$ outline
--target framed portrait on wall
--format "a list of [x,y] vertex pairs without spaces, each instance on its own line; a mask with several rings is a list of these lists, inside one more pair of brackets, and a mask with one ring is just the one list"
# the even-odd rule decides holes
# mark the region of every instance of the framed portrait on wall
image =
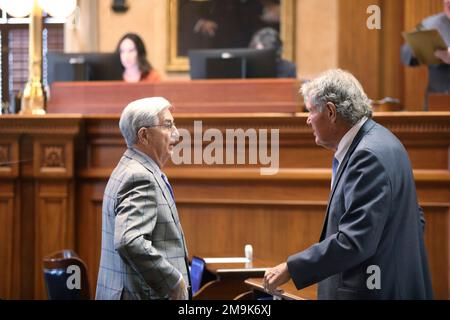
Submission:
[[169,0],[168,15],[168,52],[167,71],[188,71],[189,66],[187,56],[188,50],[194,49],[242,48],[248,46],[254,33],[264,27],[271,27],[278,31],[283,42],[283,57],[294,62],[295,16],[295,0],[173,0]]

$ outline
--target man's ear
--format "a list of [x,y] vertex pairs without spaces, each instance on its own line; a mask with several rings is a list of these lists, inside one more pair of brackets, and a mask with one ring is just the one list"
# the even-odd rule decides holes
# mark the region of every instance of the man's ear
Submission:
[[148,142],[146,131],[146,127],[145,129],[144,127],[139,129],[137,134],[138,142],[147,146]]
[[326,111],[328,116],[330,120],[330,121],[335,122],[337,121],[337,112],[335,104],[331,102],[327,102],[326,107]]

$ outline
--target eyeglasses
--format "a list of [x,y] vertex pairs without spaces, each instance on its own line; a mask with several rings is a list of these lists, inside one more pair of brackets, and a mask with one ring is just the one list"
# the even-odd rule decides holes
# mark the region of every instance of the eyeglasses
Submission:
[[168,130],[172,130],[177,127],[176,126],[174,121],[164,121],[164,123],[163,124],[148,126],[142,126],[146,128],[157,127],[162,127]]

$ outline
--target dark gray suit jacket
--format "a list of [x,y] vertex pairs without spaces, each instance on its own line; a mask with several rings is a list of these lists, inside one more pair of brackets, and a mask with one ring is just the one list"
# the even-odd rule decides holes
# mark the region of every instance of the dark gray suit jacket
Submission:
[[[369,119],[357,134],[338,170],[331,193],[321,236],[320,242],[299,253],[288,257],[288,269],[297,288],[301,289],[319,281],[318,299],[432,299],[432,289],[424,243],[424,222],[423,213],[418,205],[414,179],[408,155],[400,141],[389,130]],[[373,272],[368,272],[368,267],[374,265],[380,268],[381,288],[370,290],[366,284]]]

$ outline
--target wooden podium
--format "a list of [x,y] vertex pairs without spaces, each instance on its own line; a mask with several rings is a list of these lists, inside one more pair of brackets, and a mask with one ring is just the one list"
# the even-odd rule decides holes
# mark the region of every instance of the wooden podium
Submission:
[[448,94],[429,94],[428,97],[429,111],[450,111],[450,93]]
[[66,113],[103,114],[120,113],[129,102],[137,99],[154,96],[163,96],[173,104],[175,113],[292,113],[302,111],[303,100],[298,93],[300,85],[299,81],[295,79],[238,79],[236,80],[205,80],[183,81],[167,81],[155,84],[143,83],[126,83],[122,81],[110,81],[54,83],[51,88],[48,109],[48,113]]
[[[271,176],[260,175],[260,165],[192,164],[175,165],[169,162],[164,169],[171,182],[190,254],[200,256],[241,256],[244,244],[252,244],[257,257],[277,263],[283,262],[291,254],[305,249],[319,239],[330,188],[332,153],[316,145],[311,128],[305,123],[309,114],[291,112],[300,106],[295,81],[283,80],[239,80],[236,85],[225,82],[184,82],[163,84],[159,87],[102,83],[89,85],[85,83],[60,84],[64,92],[53,92],[50,114],[42,117],[0,116],[0,298],[32,299],[45,298],[42,270],[42,256],[64,248],[75,250],[87,265],[93,296],[98,273],[101,239],[102,201],[105,185],[126,147],[118,126],[119,114],[125,104],[148,90],[171,99],[176,109],[185,111],[174,114],[177,127],[194,135],[194,121],[202,120],[203,129],[215,128],[224,136],[227,129],[258,130],[279,130],[279,172]],[[412,163],[419,200],[427,219],[425,236],[436,299],[450,299],[450,166],[450,112],[375,112],[374,119],[394,133],[404,144]],[[212,87],[220,99],[205,90]],[[216,110],[226,110],[234,112],[221,113]],[[92,114],[79,114],[85,111]]]

